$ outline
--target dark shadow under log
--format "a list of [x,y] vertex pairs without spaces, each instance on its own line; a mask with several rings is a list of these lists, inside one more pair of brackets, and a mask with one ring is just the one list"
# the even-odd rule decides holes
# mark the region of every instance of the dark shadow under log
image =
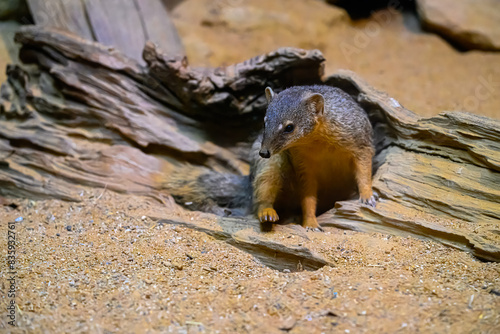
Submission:
[[[21,56],[27,67],[10,66],[7,70],[9,80],[2,85],[0,103],[0,195],[38,199],[54,198],[78,202],[82,189],[91,187],[155,198],[160,204],[172,196],[178,203],[192,209],[221,215],[245,214],[251,205],[248,156],[250,144],[259,128],[265,108],[264,88],[269,85],[278,90],[289,86],[322,82],[323,57],[320,52],[286,48],[231,66],[215,69],[190,68],[185,58],[169,58],[149,42],[144,49],[145,66],[103,46],[60,31],[28,27],[17,34],[16,40],[22,44]],[[322,225],[366,232],[377,232],[430,239],[467,251],[484,260],[500,262],[500,122],[470,114],[451,112],[424,119],[401,106],[396,100],[372,88],[352,72],[340,72],[323,81],[345,90],[354,97],[367,112],[374,126],[376,147],[374,189],[380,198],[376,208],[364,206],[355,201],[340,202],[319,218]],[[263,262],[277,269],[295,269],[299,261],[303,269],[316,269],[327,263],[307,249],[292,249],[268,238],[258,229],[243,239],[241,229],[230,229],[235,226],[258,227],[257,221],[249,217],[220,217],[219,228],[207,229],[202,222],[170,222],[198,229],[252,253]],[[276,226],[279,231],[289,233],[293,227]],[[269,257],[281,255],[280,262]]]

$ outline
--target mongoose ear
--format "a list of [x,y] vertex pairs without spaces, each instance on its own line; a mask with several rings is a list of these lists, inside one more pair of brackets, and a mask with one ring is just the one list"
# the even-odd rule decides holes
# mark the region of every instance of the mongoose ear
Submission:
[[275,94],[272,89],[273,88],[267,87],[265,88],[265,92],[268,103],[270,103],[273,98],[274,98]]
[[306,98],[306,105],[308,106],[310,110],[316,114],[322,114],[324,111],[324,99],[323,95],[318,93],[314,93]]

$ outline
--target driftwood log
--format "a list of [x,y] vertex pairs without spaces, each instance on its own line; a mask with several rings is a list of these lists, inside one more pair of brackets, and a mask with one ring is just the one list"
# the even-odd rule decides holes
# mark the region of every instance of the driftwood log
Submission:
[[155,42],[163,48],[168,48],[170,55],[184,55],[184,49],[173,23],[162,0],[84,0],[80,1],[66,0],[27,0],[30,11],[35,22],[38,26],[56,28],[67,31],[91,41],[95,41],[105,45],[113,46],[124,54],[140,63],[144,63],[141,52],[144,45],[148,40]]
[[[328,263],[305,247],[292,247],[272,239],[272,233],[261,232],[258,221],[247,214],[251,204],[248,155],[250,145],[259,129],[265,108],[264,88],[269,85],[277,90],[297,84],[323,83],[340,87],[354,97],[368,114],[375,130],[374,190],[380,198],[376,208],[361,205],[355,200],[341,201],[318,219],[323,226],[431,239],[467,251],[484,260],[500,262],[500,122],[470,114],[451,112],[424,119],[401,106],[396,100],[372,88],[353,73],[344,71],[323,80],[323,58],[320,52],[286,48],[225,68],[191,68],[184,57],[169,57],[152,43],[147,43],[143,52],[145,66],[117,51],[61,31],[28,27],[16,34],[16,41],[21,44],[20,59],[27,65],[7,67],[8,81],[2,85],[0,101],[0,196],[40,199],[53,198],[79,202],[81,190],[88,188],[105,188],[113,191],[151,197],[162,203],[172,196],[178,203],[190,209],[219,215],[216,226],[203,220],[186,222],[163,219],[164,223],[179,224],[200,230],[249,252],[273,268],[296,270],[298,262],[303,269],[316,269]],[[275,226],[278,232],[297,233],[298,225]]]

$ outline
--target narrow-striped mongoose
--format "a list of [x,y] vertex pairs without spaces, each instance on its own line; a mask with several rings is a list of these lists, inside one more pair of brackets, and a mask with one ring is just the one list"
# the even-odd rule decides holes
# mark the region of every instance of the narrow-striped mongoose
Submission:
[[347,199],[358,189],[360,201],[365,204],[376,206],[372,190],[372,160],[374,153],[372,141],[372,127],[364,110],[346,93],[338,88],[316,85],[291,87],[276,95],[268,86],[265,91],[268,103],[263,134],[255,141],[252,152],[254,160],[252,174],[254,203],[257,216],[261,222],[276,222],[279,218],[277,211],[289,212],[296,208],[302,208],[302,226],[314,229],[319,228],[316,216],[317,212],[332,208],[335,201]]

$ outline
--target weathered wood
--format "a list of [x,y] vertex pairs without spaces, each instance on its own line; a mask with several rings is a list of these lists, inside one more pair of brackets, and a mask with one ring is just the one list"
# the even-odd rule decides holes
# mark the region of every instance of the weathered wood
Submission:
[[[27,27],[15,37],[22,46],[21,59],[34,65],[27,70],[14,65],[8,68],[9,81],[2,85],[0,104],[0,195],[35,198],[56,198],[75,201],[84,187],[101,188],[155,198],[160,202],[171,196],[187,208],[224,215],[245,214],[251,203],[248,176],[248,146],[253,138],[250,134],[259,124],[265,106],[264,87],[270,85],[277,88],[320,81],[323,58],[318,51],[284,49],[238,64],[219,69],[190,68],[185,59],[166,55],[149,42],[144,49],[147,68],[114,50],[60,31]],[[376,209],[361,205],[355,200],[339,202],[318,220],[323,225],[368,232],[380,232],[431,239],[467,251],[484,260],[500,261],[500,122],[469,114],[451,112],[425,119],[404,108],[395,100],[371,87],[353,73],[344,71],[326,79],[325,83],[342,88],[354,97],[367,112],[374,126],[376,147],[374,189],[380,198]],[[255,218],[226,218],[209,228],[198,222],[182,224],[209,233],[265,259],[273,253],[282,254],[286,269],[308,259],[310,269],[320,266],[323,261],[306,249],[292,249],[268,238],[260,232]],[[287,233],[297,226],[274,226]],[[241,242],[242,226],[249,228],[247,236]]]
[[276,87],[278,91],[284,87],[302,84],[320,84],[324,69],[323,63],[324,58],[318,50],[309,51],[292,48],[282,48],[264,55],[258,56],[241,63],[221,68],[193,68],[188,65],[187,59],[182,57],[172,58],[155,48],[153,44],[147,43],[144,52],[144,58],[148,65],[150,75],[167,87],[185,104],[183,112],[203,118],[217,118],[244,119],[264,112],[267,104],[265,97],[262,93],[262,87],[268,86]]
[[89,40],[95,40],[91,26],[89,23],[85,14],[85,7],[82,1],[47,0],[46,0],[27,0],[28,5],[33,18],[37,25],[44,27],[51,27],[63,29]]
[[380,197],[379,203],[375,209],[352,202],[338,202],[335,209],[321,216],[320,221],[326,226],[333,226],[367,232],[383,231],[387,233],[402,235],[411,235],[432,239],[470,252],[483,259],[499,261],[500,254],[500,121],[462,112],[447,112],[431,118],[421,118],[405,108],[392,98],[372,88],[352,72],[342,71],[326,80],[328,84],[344,88],[352,94],[369,114],[375,130],[377,153],[375,160],[377,171],[374,177],[373,188]]
[[[248,174],[248,163],[230,151],[241,135],[224,124],[202,122],[181,114],[189,108],[171,90],[174,86],[181,88],[192,83],[166,82],[164,86],[148,72],[153,72],[115,50],[109,50],[102,45],[56,30],[27,27],[16,36],[16,41],[22,44],[21,59],[39,65],[40,72],[27,73],[18,66],[8,68],[9,81],[2,86],[0,134],[3,163],[7,168],[0,171],[4,195],[15,195],[17,189],[25,196],[36,198],[53,197],[76,201],[82,185],[152,196],[159,199],[170,194],[185,202],[197,201],[192,207],[212,212],[224,213],[217,203],[233,208],[242,200],[233,201],[230,195],[248,184],[246,177],[234,177]],[[280,67],[269,65],[277,77],[309,60],[314,68],[320,68],[322,58],[294,56],[307,53],[291,49],[276,56],[288,65]],[[267,82],[264,73],[241,73],[239,78],[242,82],[247,74],[255,84]],[[263,98],[263,92],[239,88],[239,94]],[[201,181],[208,189],[198,188],[198,193],[193,192],[191,185]],[[310,80],[310,73],[302,79],[298,73],[293,80]],[[209,189],[222,184],[227,185],[221,191]],[[47,179],[61,179],[49,186],[45,183]],[[204,91],[199,93],[208,98],[210,93]],[[285,85],[284,81],[276,80],[276,85]],[[248,200],[245,190],[240,197]],[[240,128],[245,129],[248,124],[241,124]],[[245,149],[238,154],[246,155]],[[276,65],[282,61],[274,59]],[[245,65],[234,65],[241,69]]]
[[107,46],[112,46],[142,64],[142,49],[146,41],[152,41],[173,55],[184,55],[184,48],[162,0],[87,0],[78,1],[56,0],[28,0],[29,7],[36,24],[43,27],[49,27],[61,29],[72,33],[90,41],[95,41]]
[[141,60],[141,50],[146,41],[146,36],[140,15],[135,4],[134,0],[84,0],[86,10],[96,41],[106,45],[114,46],[125,54],[137,60]]
[[[154,42],[167,53],[172,56],[180,55],[184,55],[185,53],[182,43],[172,20],[171,20],[166,8],[164,1],[153,1],[135,0],[137,8],[140,12],[146,35],[146,40]],[[139,50],[142,50],[142,45]]]

